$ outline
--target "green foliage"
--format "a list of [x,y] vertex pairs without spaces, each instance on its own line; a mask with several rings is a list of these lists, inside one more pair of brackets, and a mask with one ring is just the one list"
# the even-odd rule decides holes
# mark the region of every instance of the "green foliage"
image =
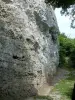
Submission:
[[64,9],[69,8],[71,4],[72,6],[75,2],[75,0],[45,0],[47,4],[48,3],[49,3],[53,5],[53,6],[58,8],[61,7]]
[[60,34],[59,37],[59,66],[61,67],[65,66],[66,61],[65,60],[66,54],[67,50],[66,52],[67,41],[67,37],[63,34]]
[[70,58],[71,66],[75,68],[75,49],[74,49],[70,56]]
[[65,34],[59,34],[59,65],[60,67],[72,65],[70,66],[74,67],[75,66],[75,62],[74,64],[75,60],[75,39],[71,39],[66,37]]
[[[75,75],[73,74],[73,70],[75,74],[74,68],[72,71],[71,70],[68,76],[66,76],[68,77],[62,80],[57,84],[56,83],[55,90],[56,90],[60,92],[63,98],[62,100],[71,100],[72,94],[73,89],[75,80]],[[65,97],[65,98],[64,99],[64,97]]]
[[38,96],[40,95],[36,96],[35,95],[34,100],[54,100],[49,96]]

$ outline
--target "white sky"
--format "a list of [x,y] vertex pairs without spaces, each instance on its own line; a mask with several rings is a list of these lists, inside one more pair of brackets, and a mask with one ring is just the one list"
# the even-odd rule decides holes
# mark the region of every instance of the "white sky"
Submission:
[[75,38],[75,29],[73,29],[70,27],[71,21],[68,16],[63,16],[65,15],[61,16],[60,11],[62,9],[59,8],[58,10],[56,7],[55,12],[57,19],[58,24],[60,32],[63,33],[64,32],[67,36],[71,38]]

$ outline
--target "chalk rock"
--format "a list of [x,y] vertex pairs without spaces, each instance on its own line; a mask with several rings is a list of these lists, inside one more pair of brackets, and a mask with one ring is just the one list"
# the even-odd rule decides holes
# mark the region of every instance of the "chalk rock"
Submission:
[[24,98],[28,96],[32,96],[38,94],[38,89],[45,83],[46,83],[50,84],[51,80],[51,78],[56,71],[56,68],[58,64],[58,58],[59,60],[58,53],[58,43],[57,39],[58,33],[59,32],[55,15],[52,6],[48,5],[43,1],[45,0],[0,0],[0,96],[1,100],[25,100]]

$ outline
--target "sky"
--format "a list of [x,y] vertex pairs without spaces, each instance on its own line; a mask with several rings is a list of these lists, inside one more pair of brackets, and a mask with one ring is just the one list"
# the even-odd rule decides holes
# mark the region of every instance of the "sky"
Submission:
[[71,38],[75,38],[75,29],[73,29],[70,27],[71,21],[69,17],[67,16],[61,15],[60,12],[61,9],[59,8],[58,10],[56,7],[55,12],[56,16],[59,28],[59,29],[61,33],[65,33],[67,36]]

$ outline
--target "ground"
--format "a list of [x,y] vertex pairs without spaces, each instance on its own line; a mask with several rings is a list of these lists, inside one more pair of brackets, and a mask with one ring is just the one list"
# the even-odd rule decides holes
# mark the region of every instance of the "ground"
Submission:
[[54,100],[71,100],[72,90],[74,85],[75,79],[75,70],[71,68],[67,68],[67,69],[64,68],[62,69],[63,68],[59,69],[57,75],[54,77],[53,82],[53,88],[50,92],[49,94],[53,99]]
[[39,92],[39,96],[35,97],[33,98],[35,99],[31,98],[27,99],[28,100],[71,100],[72,90],[74,85],[75,79],[75,69],[69,68],[58,68],[56,75],[54,77],[52,82],[50,86],[47,84],[44,85],[38,92]]

